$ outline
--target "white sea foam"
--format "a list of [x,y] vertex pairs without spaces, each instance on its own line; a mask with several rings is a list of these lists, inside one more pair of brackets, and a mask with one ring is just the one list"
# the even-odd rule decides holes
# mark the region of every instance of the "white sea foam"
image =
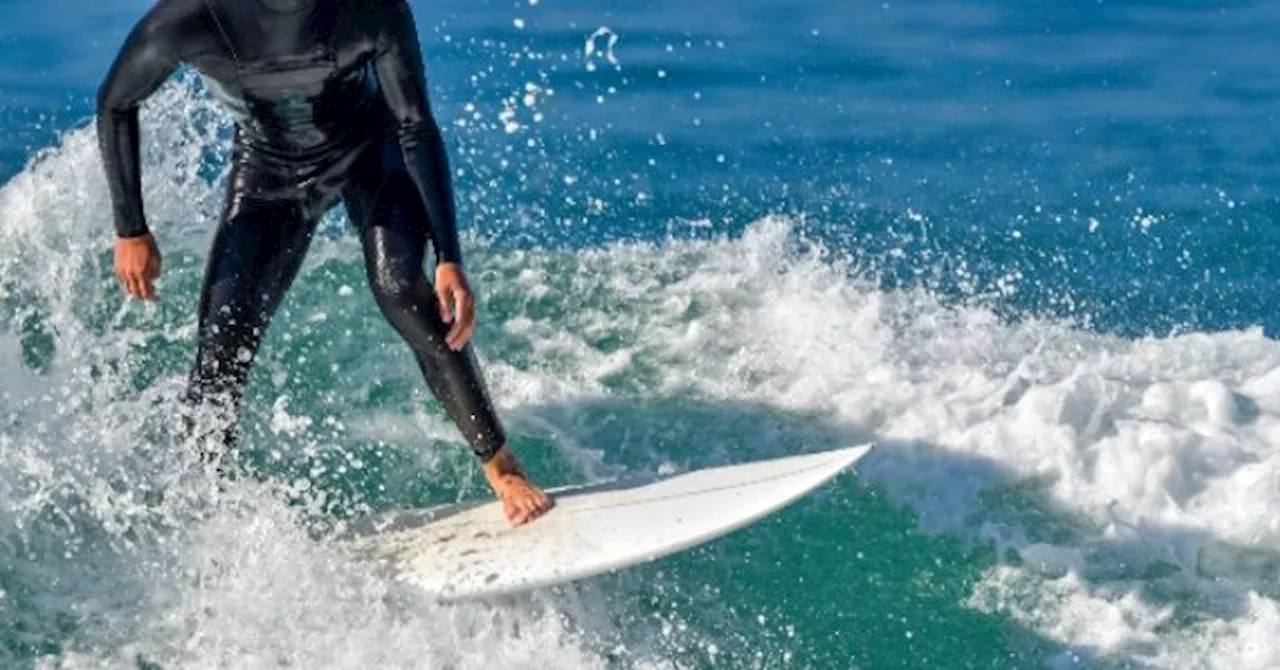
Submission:
[[[169,288],[198,278],[199,263],[172,262],[173,255],[202,255],[221,198],[198,174],[202,154],[219,128],[215,122],[199,134],[179,130],[191,116],[218,116],[184,87],[164,89],[145,109],[144,188],[148,217],[167,257],[160,296],[178,305],[147,306],[126,302],[110,274],[110,211],[92,131],[75,130],[0,189],[0,268],[4,325],[0,330],[0,423],[0,533],[10,576],[22,585],[22,594],[0,592],[4,606],[15,605],[33,640],[59,639],[60,618],[75,612],[78,632],[60,652],[42,659],[42,668],[137,667],[141,660],[167,667],[217,668],[289,665],[316,668],[524,667],[533,668],[606,667],[602,652],[583,640],[583,632],[610,626],[597,603],[527,600],[510,610],[481,606],[445,609],[393,591],[362,567],[312,541],[297,509],[284,506],[281,496],[249,483],[225,493],[214,509],[208,480],[186,475],[181,451],[168,444],[147,446],[149,428],[164,422],[185,361],[139,391],[133,382],[151,346],[191,347],[193,294]],[[283,435],[306,430],[307,422],[281,403],[272,407],[271,426]],[[367,416],[354,432],[395,429],[401,418]],[[143,499],[161,485],[166,489],[162,504]],[[418,420],[408,427],[428,436],[434,431]]]
[[[523,425],[559,432],[559,448],[587,472],[607,460],[600,447],[581,440],[572,416],[545,408],[589,399],[688,396],[803,413],[878,439],[882,445],[860,466],[860,475],[918,513],[923,529],[996,544],[1011,562],[989,570],[969,606],[1006,614],[1071,650],[1050,663],[1064,666],[1095,655],[1129,657],[1162,668],[1265,668],[1280,662],[1275,565],[1280,564],[1280,345],[1252,331],[1127,340],[1042,321],[1005,322],[977,306],[948,306],[924,291],[885,292],[828,258],[791,255],[788,221],[765,218],[739,239],[658,246],[633,244],[566,254],[532,251],[474,255],[493,280],[479,287],[483,300],[528,305],[489,333],[482,349],[497,403]],[[293,511],[258,487],[235,488],[218,512],[174,501],[155,534],[128,535],[154,521],[134,490],[111,485],[168,478],[179,466],[162,452],[143,469],[134,453],[149,420],[164,420],[163,399],[178,379],[170,375],[137,392],[129,382],[141,343],[190,343],[190,315],[176,319],[122,302],[106,268],[109,216],[91,133],[78,131],[0,190],[0,274],[9,326],[0,335],[5,432],[0,433],[0,479],[5,533],[29,541],[66,519],[82,533],[63,558],[39,569],[67,572],[35,597],[79,599],[90,638],[48,667],[126,666],[138,655],[168,666],[227,667],[286,662],[305,667],[512,667],[605,667],[604,653],[584,640],[582,628],[614,628],[608,603],[532,600],[510,611],[487,607],[439,608],[399,593],[308,537]],[[152,220],[169,226],[172,247],[199,255],[211,224],[218,192],[195,178],[204,136],[174,132],[147,141],[147,198]],[[408,430],[445,438],[448,427],[411,416],[372,412],[352,419],[353,434],[381,439]],[[150,108],[151,127],[175,128],[196,102],[175,91]],[[365,348],[356,363],[414,380],[412,365],[385,362],[404,350]],[[29,370],[30,318],[52,343],[40,373]],[[318,258],[343,258],[351,249],[350,239],[318,243]],[[280,430],[306,430],[286,404],[273,410]],[[689,455],[653,449],[654,463]],[[84,556],[95,556],[93,572],[80,578]],[[355,318],[336,308],[326,312],[330,321]]]
[[[1255,330],[1128,340],[1037,320],[1011,324],[980,308],[948,306],[922,291],[886,292],[855,278],[829,259],[788,255],[789,223],[766,218],[733,242],[671,244],[661,249],[632,245],[582,254],[567,278],[549,277],[535,257],[503,257],[509,276],[544,277],[545,285],[522,283],[517,290],[574,297],[589,283],[604,293],[596,310],[574,311],[506,328],[507,337],[537,340],[548,352],[538,369],[596,394],[623,365],[654,367],[647,395],[693,392],[700,397],[760,403],[863,429],[883,444],[860,465],[861,477],[884,487],[919,515],[923,529],[993,543],[1021,563],[993,569],[974,596],[973,606],[1003,611],[1084,656],[1137,657],[1154,667],[1259,668],[1273,665],[1280,648],[1264,641],[1276,634],[1275,567],[1280,560],[1280,345]],[[535,404],[547,388],[523,370],[501,373],[502,397]],[[1148,590],[1171,582],[1227,607],[1209,607],[1190,597],[1149,600]],[[589,343],[604,332],[635,344],[606,356]],[[1175,606],[1206,621],[1167,630]],[[1149,577],[1150,566],[1162,566],[1174,576]],[[1027,518],[1027,509],[1051,510],[1047,518]],[[1004,503],[985,500],[982,494],[1004,491]]]

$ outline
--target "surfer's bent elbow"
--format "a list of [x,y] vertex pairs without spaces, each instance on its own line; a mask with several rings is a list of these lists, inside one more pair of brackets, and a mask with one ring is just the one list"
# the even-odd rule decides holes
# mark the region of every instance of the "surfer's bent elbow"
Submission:
[[119,237],[136,237],[148,233],[142,210],[139,146],[139,105],[159,88],[179,67],[186,29],[195,15],[191,0],[161,0],[133,28],[110,67],[97,92],[96,119],[99,146],[112,199],[116,232]]
[[396,130],[408,174],[417,189],[425,207],[438,263],[461,263],[461,252],[458,238],[451,179],[446,149],[440,128],[433,115],[427,96],[425,70],[411,10],[405,0],[392,0],[385,6],[378,32],[379,53],[375,60],[375,69],[384,100],[396,125]]

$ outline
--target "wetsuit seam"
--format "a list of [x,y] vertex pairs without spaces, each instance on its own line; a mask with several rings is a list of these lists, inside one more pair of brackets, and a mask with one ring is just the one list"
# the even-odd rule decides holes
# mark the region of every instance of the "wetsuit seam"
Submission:
[[230,36],[218,15],[215,6],[215,0],[204,0],[204,4],[220,35],[227,48],[236,69],[236,75],[238,81],[240,78],[241,62]]

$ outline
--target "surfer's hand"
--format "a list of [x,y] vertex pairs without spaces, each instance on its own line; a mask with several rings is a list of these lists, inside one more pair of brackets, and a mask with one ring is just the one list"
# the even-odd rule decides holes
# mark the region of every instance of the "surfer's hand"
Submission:
[[524,474],[513,452],[504,446],[487,462],[483,464],[482,469],[487,480],[503,504],[504,511],[511,525],[518,526],[533,520],[552,507],[552,501],[542,490],[530,483]]
[[161,265],[161,255],[152,234],[148,233],[142,236],[116,239],[114,259],[115,274],[128,294],[144,300],[157,300],[153,282],[159,276]]
[[446,337],[447,346],[456,351],[462,349],[470,338],[473,331],[475,318],[475,306],[471,291],[461,267],[456,263],[443,263],[437,266],[435,280],[435,289],[444,323],[451,323],[452,327]]

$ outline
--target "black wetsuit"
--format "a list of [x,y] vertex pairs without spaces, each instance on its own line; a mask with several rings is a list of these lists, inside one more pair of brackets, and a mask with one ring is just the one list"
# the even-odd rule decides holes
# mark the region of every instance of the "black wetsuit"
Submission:
[[443,341],[447,329],[423,269],[428,240],[439,262],[460,262],[448,163],[440,130],[430,111],[415,24],[407,0],[158,0],[130,33],[98,92],[98,131],[119,237],[146,235],[140,186],[138,105],[184,63],[197,70],[236,117],[228,194],[208,261],[200,300],[198,352],[190,381],[189,399],[218,409],[230,422],[221,439],[233,441],[235,419],[256,349],[272,315],[300,267],[319,217],[341,199],[362,242],[368,280],[381,311],[413,350],[426,381],[481,460],[488,460],[504,443],[503,429],[493,410],[470,347],[454,352]]

